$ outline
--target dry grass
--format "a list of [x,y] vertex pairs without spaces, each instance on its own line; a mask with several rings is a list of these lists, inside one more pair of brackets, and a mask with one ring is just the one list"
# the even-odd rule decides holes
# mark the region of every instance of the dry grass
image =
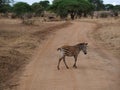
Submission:
[[103,47],[111,51],[116,57],[120,58],[119,54],[120,56],[120,19],[109,18],[107,19],[100,19],[93,21],[96,22],[97,22],[100,26],[97,31],[96,29],[94,33],[93,31],[93,35],[94,39],[95,39],[100,42],[98,43],[104,46]]
[[67,26],[71,23],[62,22],[54,23],[37,23],[37,25],[32,26],[28,26],[21,24],[22,23],[18,20],[2,19],[0,22],[0,56],[0,90],[2,90],[7,89],[7,90],[11,89],[12,86],[16,86],[17,85],[15,81],[14,83],[13,80],[16,78],[13,78],[15,75],[17,73],[28,63],[30,58],[31,58],[32,54],[36,48],[37,47],[38,47],[41,41],[45,39],[54,31],[60,28],[62,28]]

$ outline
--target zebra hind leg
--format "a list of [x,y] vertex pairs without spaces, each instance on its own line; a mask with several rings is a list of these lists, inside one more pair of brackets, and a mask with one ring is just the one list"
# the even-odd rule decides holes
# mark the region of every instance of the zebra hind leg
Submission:
[[63,58],[60,58],[57,66],[57,69],[60,70],[59,66],[61,61]]

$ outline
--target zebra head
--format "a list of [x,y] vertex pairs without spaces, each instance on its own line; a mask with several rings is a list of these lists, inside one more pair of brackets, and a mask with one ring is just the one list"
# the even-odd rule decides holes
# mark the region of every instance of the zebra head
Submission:
[[83,52],[86,56],[87,52],[87,47],[88,43],[82,43],[78,44],[81,52],[82,50]]

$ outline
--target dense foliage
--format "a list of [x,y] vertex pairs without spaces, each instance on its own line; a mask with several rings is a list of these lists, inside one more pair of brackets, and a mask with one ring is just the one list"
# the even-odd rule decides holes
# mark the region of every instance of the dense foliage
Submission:
[[52,6],[50,7],[52,11],[53,11],[59,15],[60,15],[61,18],[64,18],[68,16],[69,14],[71,17],[71,19],[74,19],[76,15],[81,15],[83,12],[85,14],[91,11],[92,11],[92,10],[94,7],[94,5],[93,5],[89,2],[86,0],[54,0]]
[[41,1],[38,3],[33,3],[31,6],[33,14],[34,12],[35,14],[35,16],[42,16],[43,12],[48,9],[48,8],[50,5],[49,1],[48,1],[44,0],[46,1]]
[[14,3],[13,10],[17,15],[21,15],[25,13],[31,12],[31,8],[30,5],[24,2],[19,2],[15,4]]
[[99,11],[99,10],[103,10],[104,8],[103,0],[87,0],[95,6],[94,10]]
[[8,4],[11,3],[15,0],[0,0],[0,12],[5,13],[11,11],[11,9],[12,7]]

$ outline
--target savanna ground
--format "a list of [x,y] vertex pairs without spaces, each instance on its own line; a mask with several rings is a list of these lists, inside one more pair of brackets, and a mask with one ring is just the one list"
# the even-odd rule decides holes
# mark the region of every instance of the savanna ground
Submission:
[[[23,25],[20,20],[1,19],[0,22],[0,90],[4,90],[5,89],[7,90],[12,89],[17,90],[13,87],[20,86],[18,82],[21,75],[21,71],[23,73],[25,66],[28,65],[32,58],[34,53],[38,50],[39,45],[41,45],[44,39],[44,41],[48,40],[48,44],[50,45],[44,44],[40,54],[38,54],[39,58],[41,58],[46,59],[44,56],[47,55],[49,59],[51,56],[46,54],[48,54],[47,48],[53,51],[54,51],[54,47],[53,46],[58,45],[59,46],[58,44],[61,43],[61,45],[66,43],[69,44],[73,44],[79,41],[78,38],[83,38],[81,41],[86,41],[90,42],[92,41],[88,40],[86,34],[84,37],[83,33],[84,34],[83,30],[81,34],[77,29],[77,33],[73,34],[76,31],[72,31],[71,28],[78,28],[75,26],[79,26],[80,23],[81,25],[81,30],[83,29],[94,42],[94,43],[92,43],[91,42],[91,47],[95,48],[93,49],[100,48],[98,47],[96,46],[100,46],[101,49],[106,50],[108,54],[109,53],[110,53],[119,60],[120,58],[120,25],[120,19],[109,18],[105,19],[84,19],[78,20],[75,22],[79,23],[74,26],[72,26],[72,22],[47,22],[42,23],[38,21],[35,22],[35,25],[29,26]],[[119,86],[120,84],[119,80],[120,72],[118,71],[116,70],[117,72],[115,76],[117,78],[109,77],[107,79],[108,81],[113,80],[114,84],[110,84],[113,82],[111,81],[109,85],[114,85],[112,89],[104,88],[106,87],[104,86],[109,84],[101,85],[104,87],[99,87],[89,88],[93,86],[92,85],[93,84],[87,84],[86,82],[86,86],[91,85],[89,87],[85,89],[83,84],[88,78],[88,83],[92,77],[92,72],[89,72],[92,69],[88,69],[89,71],[86,71],[86,70],[88,66],[85,68],[85,66],[81,66],[83,67],[79,67],[81,71],[64,71],[63,68],[66,70],[63,66],[62,68],[63,72],[62,76],[64,79],[67,74],[69,79],[69,80],[73,81],[77,84],[74,87],[72,84],[73,82],[68,83],[68,86],[67,84],[69,90],[73,90],[72,86],[76,90],[80,90],[79,87],[79,78],[76,74],[80,73],[82,78],[82,76],[81,72],[85,72],[89,74],[89,75],[86,80],[85,77],[80,81],[84,80],[82,85],[81,83],[82,90],[95,90],[93,89],[100,90],[119,90]],[[36,89],[34,84],[32,89],[31,89],[29,85],[26,88],[25,86],[21,88],[21,90],[53,90],[54,87],[49,87],[49,89],[44,88],[49,84],[50,84],[50,81],[47,82],[45,81],[42,83],[41,89],[36,87]],[[99,76],[98,73],[100,74],[102,73],[102,77],[99,78],[99,80],[101,80],[100,78],[105,79],[109,73],[98,72],[94,71],[94,74]],[[45,62],[43,66],[40,63],[41,67],[38,71],[42,71],[45,76],[46,76],[47,72],[43,71],[47,69],[42,70],[42,66],[45,67],[44,65],[49,65],[51,65],[49,63]],[[102,65],[107,65],[102,63],[104,63],[105,62],[100,61],[94,61],[97,62],[95,67],[100,68],[99,62]],[[56,79],[56,89],[54,90],[60,90],[59,87],[62,90],[68,90],[65,88],[63,88],[58,85],[58,87],[57,88],[57,84],[58,80]],[[54,69],[56,69],[56,67],[54,67],[53,72],[54,70],[55,72],[49,74],[55,76],[55,75],[52,74],[56,72],[57,72],[58,75],[62,74],[60,73],[55,70]],[[49,42],[49,37],[54,36],[55,33],[60,38],[54,37],[53,37]],[[96,59],[93,57],[91,58],[92,55],[89,54],[87,58],[88,60],[93,59]],[[34,68],[33,71],[36,70],[37,65],[36,63],[36,67],[31,67],[29,66],[32,71],[32,68]],[[88,64],[87,61],[81,61],[81,63],[85,63],[87,66]],[[96,52],[95,51],[91,49],[92,53],[91,54],[95,54]],[[87,28],[88,30],[90,26],[91,30],[88,34]],[[56,61],[51,63],[55,65],[57,65]],[[59,80],[60,78],[62,83],[62,78],[56,76]],[[66,29],[70,29],[69,34],[68,31],[65,31]],[[95,64],[90,61],[89,62],[89,64],[91,64]],[[69,82],[66,78],[64,82]],[[36,78],[31,77],[38,82]],[[99,83],[98,84],[104,84],[104,82],[103,82]],[[68,40],[67,34],[70,36]],[[68,74],[72,74],[72,77],[68,75]],[[54,32],[58,32],[59,31],[58,35]],[[43,79],[47,80],[47,78],[50,79],[48,77]],[[49,69],[52,71],[52,68],[50,67]],[[98,78],[94,78],[92,79],[96,80]],[[37,82],[36,85],[40,86]],[[83,36],[79,37],[79,34]],[[51,41],[53,40],[59,40],[57,41]],[[43,53],[40,57],[40,55],[43,51]],[[106,55],[102,55],[101,57],[103,57]],[[100,55],[99,57],[97,56],[96,58],[100,58]],[[83,60],[86,57],[82,57]],[[117,68],[118,70],[120,69],[118,66]],[[39,75],[39,73],[35,75],[35,76]],[[106,71],[102,68],[104,72],[105,72]],[[87,38],[85,40],[83,37]],[[40,62],[36,61],[34,61],[38,63]],[[112,63],[114,61],[111,61],[111,65]],[[107,66],[102,66],[105,67],[106,67],[107,70]],[[53,85],[54,85],[52,81],[51,83]],[[45,83],[46,82],[46,86],[44,85]],[[92,45],[95,43],[96,45]],[[99,72],[99,69],[95,69],[98,70]],[[57,59],[56,56],[55,59]],[[37,78],[40,79],[40,77]],[[22,82],[25,83],[25,81]],[[32,85],[31,82],[30,85]],[[71,39],[74,38],[73,40]],[[66,41],[68,42],[63,42]],[[119,65],[120,61],[118,64]],[[110,74],[113,75],[115,74]],[[50,77],[53,78],[52,76]],[[27,82],[30,80],[26,81]],[[27,88],[29,87],[30,89]]]
[[96,30],[94,30],[91,34],[94,39],[98,44],[103,45],[103,48],[108,50],[112,52],[110,53],[113,53],[116,57],[120,58],[120,18],[108,18],[106,19],[99,19],[89,20],[91,19],[87,20],[89,19],[80,20],[80,21],[85,22],[96,23],[97,25]]
[[[56,30],[66,26],[70,24],[69,22],[63,22],[53,23],[55,22],[49,23],[42,23],[38,21],[35,22],[35,25],[29,26],[25,25],[21,23],[21,20],[2,19],[1,19],[0,22],[0,90],[2,90],[7,88],[11,88],[18,85],[19,84],[16,84],[18,76],[15,77],[15,75],[18,75],[19,75],[21,70],[23,70],[24,66],[28,63],[29,63],[30,60],[29,60],[32,56],[32,54],[36,51],[34,51],[45,38],[46,40],[52,31],[52,33]],[[14,81],[13,82],[13,78],[14,76]]]

